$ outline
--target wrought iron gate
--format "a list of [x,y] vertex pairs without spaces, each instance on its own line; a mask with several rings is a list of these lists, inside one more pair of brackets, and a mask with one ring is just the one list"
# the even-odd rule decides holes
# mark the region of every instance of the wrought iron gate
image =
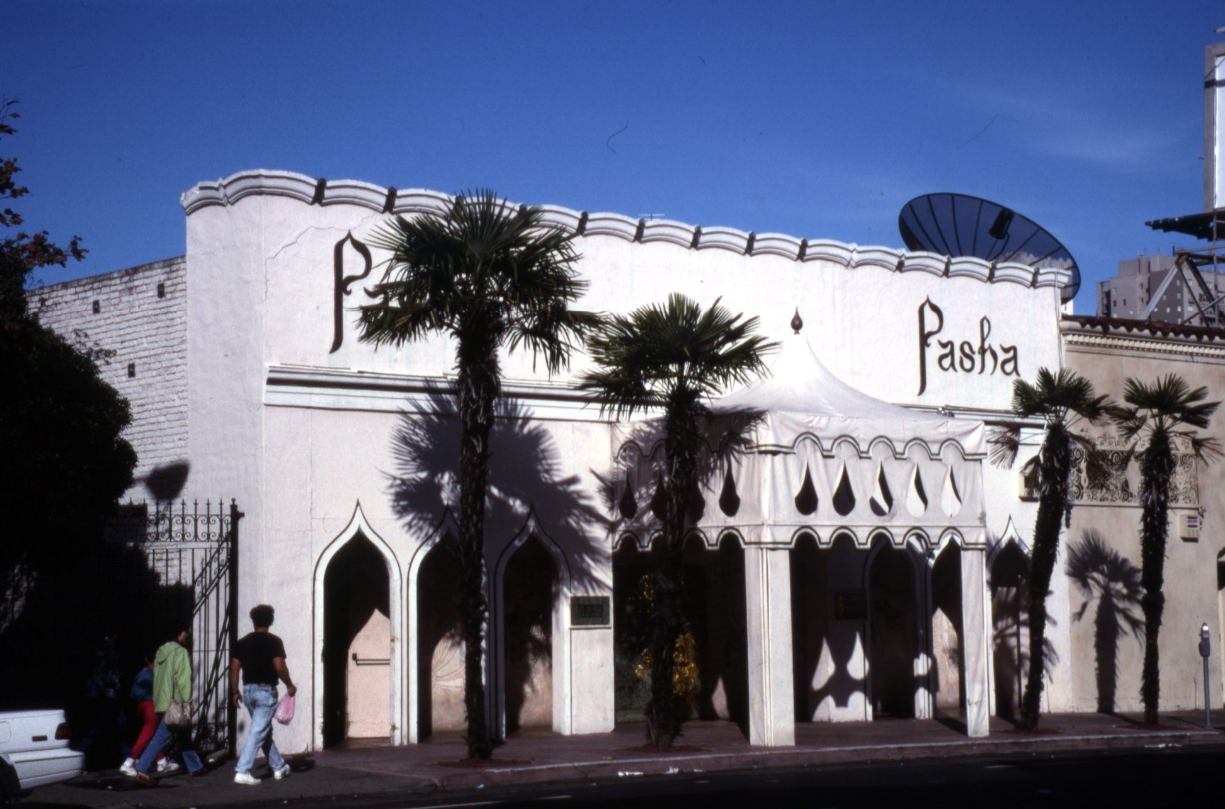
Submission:
[[108,562],[116,593],[124,600],[134,636],[129,645],[146,652],[167,639],[188,620],[192,629],[193,698],[196,708],[195,743],[202,754],[224,749],[233,754],[236,737],[236,711],[229,700],[228,679],[230,652],[237,640],[238,528],[242,515],[233,499],[228,506],[224,502],[134,503],[123,506],[107,530]]

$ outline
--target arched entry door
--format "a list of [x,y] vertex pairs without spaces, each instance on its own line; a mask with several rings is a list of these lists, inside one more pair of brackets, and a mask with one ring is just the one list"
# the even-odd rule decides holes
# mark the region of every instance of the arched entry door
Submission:
[[1029,626],[1028,591],[1029,559],[1015,543],[1007,542],[994,557],[990,569],[990,589],[992,601],[992,656],[996,715],[1010,721],[1018,716],[1028,666]]
[[[699,536],[690,537],[683,550],[683,607],[685,628],[675,650],[679,664],[673,687],[679,705],[683,705],[684,718],[734,721],[747,733],[748,711],[748,688],[744,553],[738,538],[729,532],[721,538],[716,548],[708,548]],[[616,721],[620,724],[644,722],[651,686],[648,651],[654,605],[652,577],[654,559],[627,538],[613,554]]]
[[961,547],[951,541],[940,552],[932,568],[931,588],[932,598],[931,608],[932,664],[930,682],[934,697],[934,708],[938,716],[964,717],[963,654],[962,592]]
[[369,525],[358,504],[349,523],[317,559],[314,576],[313,632],[315,657],[312,680],[312,739],[317,748],[352,738],[378,739],[396,744],[401,743],[403,670],[398,639],[403,633],[403,601],[395,595],[401,587],[400,570],[393,551]]
[[874,718],[915,718],[919,694],[926,686],[915,673],[922,645],[919,629],[919,601],[917,568],[910,552],[893,547],[882,540],[882,544],[869,562],[868,581],[869,623],[869,685]]
[[552,556],[539,539],[532,535],[513,552],[504,570],[502,584],[505,733],[512,734],[523,728],[552,728],[554,724],[553,709],[553,647],[554,615],[561,594],[557,566]]
[[415,614],[416,622],[416,689],[415,732],[411,739],[421,742],[438,733],[461,733],[466,727],[464,697],[464,646],[459,616],[460,567],[449,536],[444,536],[425,556],[417,572]]
[[393,721],[388,695],[391,688],[392,638],[390,615],[390,583],[384,560],[371,542],[359,534],[333,557],[324,576],[324,628],[322,653],[324,670],[324,745],[329,746],[351,739],[391,739]]

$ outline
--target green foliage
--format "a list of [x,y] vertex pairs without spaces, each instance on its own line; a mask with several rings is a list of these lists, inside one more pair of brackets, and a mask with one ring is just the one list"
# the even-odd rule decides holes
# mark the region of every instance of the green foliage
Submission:
[[703,401],[735,383],[742,384],[766,370],[762,357],[775,346],[756,334],[759,319],[733,315],[717,301],[704,312],[696,302],[675,292],[662,304],[643,306],[626,316],[612,316],[588,341],[589,352],[599,369],[586,373],[582,386],[595,392],[602,407],[621,418],[642,410],[662,406],[672,413],[683,411],[701,412]]
[[555,373],[567,365],[571,349],[598,316],[569,308],[587,287],[572,268],[578,257],[569,234],[545,224],[541,210],[533,207],[514,208],[487,189],[457,196],[446,214],[425,214],[412,219],[397,217],[376,231],[369,242],[390,254],[384,278],[376,288],[383,300],[361,308],[362,340],[396,347],[436,332],[448,333],[461,343],[461,365],[465,346],[524,348],[543,358],[548,372]]
[[9,538],[0,553],[23,562],[42,563],[59,557],[76,543],[95,540],[116,501],[131,484],[136,455],[119,433],[130,423],[129,404],[98,376],[95,364],[60,337],[27,319],[12,324],[0,334],[0,363],[6,383],[0,387],[0,445],[6,449],[0,462],[0,511],[24,529],[8,532]]
[[1125,381],[1124,405],[1111,408],[1110,413],[1120,433],[1142,445],[1137,451],[1141,474],[1140,492],[1141,514],[1141,579],[1144,591],[1141,601],[1145,618],[1145,649],[1141,690],[1147,724],[1157,724],[1160,684],[1158,641],[1164,606],[1163,584],[1170,495],[1177,464],[1174,449],[1175,441],[1181,439],[1188,442],[1196,459],[1209,462],[1220,455],[1220,446],[1214,438],[1200,435],[1197,430],[1206,429],[1220,402],[1207,402],[1208,390],[1204,387],[1193,389],[1177,374],[1167,374],[1150,384],[1131,378]]
[[[29,275],[35,268],[52,265],[65,266],[69,259],[81,260],[86,253],[78,236],[72,237],[66,249],[53,243],[46,231],[33,232],[19,230],[14,233],[5,233],[0,239],[0,323],[24,317],[26,305],[24,286]],[[21,170],[15,158],[0,156],[0,200],[15,200],[28,194],[30,189],[18,183],[17,175]],[[0,99],[0,136],[13,135],[16,131],[10,122],[21,117],[15,110],[16,101]],[[18,211],[6,206],[0,210],[0,227],[7,229],[24,225],[24,219]]]

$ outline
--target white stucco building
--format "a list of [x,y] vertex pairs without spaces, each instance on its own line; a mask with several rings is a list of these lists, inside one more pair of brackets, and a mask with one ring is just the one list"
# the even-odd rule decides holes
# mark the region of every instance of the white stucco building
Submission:
[[[798,722],[870,720],[879,715],[961,715],[974,736],[1015,701],[1025,622],[1014,597],[1036,511],[1014,471],[987,461],[986,430],[1010,418],[1012,382],[1065,364],[1060,297],[1067,271],[942,256],[544,206],[549,223],[576,234],[580,273],[589,285],[580,308],[623,313],[677,291],[760,318],[764,333],[781,344],[772,376],[723,400],[767,412],[748,455],[710,475],[687,556],[687,595],[700,680],[691,697],[693,715],[739,721],[755,744],[792,744]],[[187,220],[186,258],[43,289],[43,321],[57,329],[82,328],[103,340],[115,322],[132,324],[131,348],[106,371],[135,405],[133,436],[144,476],[163,463],[187,465],[184,496],[236,498],[243,510],[239,616],[256,603],[274,604],[305,717],[283,731],[287,752],[318,748],[350,736],[411,743],[462,725],[462,653],[454,630],[454,567],[436,545],[453,527],[457,428],[449,412],[454,351],[444,337],[382,351],[358,341],[353,314],[381,273],[368,236],[386,217],[442,210],[446,195],[253,170],[196,186],[182,196]],[[643,689],[635,677],[635,612],[651,531],[651,425],[612,423],[573,386],[586,361],[578,355],[569,375],[551,379],[534,370],[530,354],[503,360],[505,405],[495,436],[486,538],[492,618],[488,660],[492,718],[505,732],[537,724],[564,734],[601,732],[634,717]],[[1055,576],[1048,636],[1058,656],[1046,695],[1047,710],[1092,710],[1079,683],[1082,654],[1070,648],[1075,607],[1066,576]],[[1193,707],[1194,696],[1172,690],[1169,707]],[[181,350],[165,370],[150,364]]]

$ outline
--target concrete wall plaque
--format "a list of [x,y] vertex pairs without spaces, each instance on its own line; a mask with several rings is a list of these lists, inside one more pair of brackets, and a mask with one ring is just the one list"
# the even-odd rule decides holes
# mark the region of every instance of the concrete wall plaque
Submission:
[[607,627],[611,625],[611,607],[610,598],[606,596],[573,596],[571,600],[571,625],[575,627]]

